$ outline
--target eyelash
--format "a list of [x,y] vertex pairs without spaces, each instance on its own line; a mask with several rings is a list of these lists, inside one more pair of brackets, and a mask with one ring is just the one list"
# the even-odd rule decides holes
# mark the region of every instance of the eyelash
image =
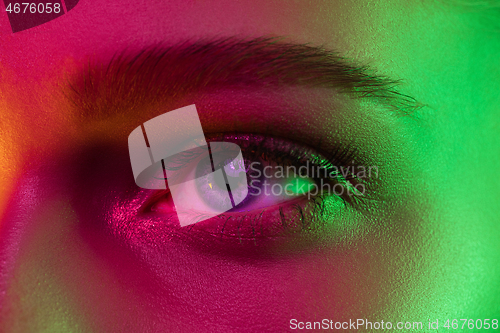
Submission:
[[[319,154],[316,149],[277,138],[252,134],[226,133],[213,135],[207,138],[207,142],[232,142],[239,145],[245,158],[252,160],[259,158],[263,161],[275,164],[285,168],[291,166],[298,168],[305,166],[309,168],[307,172],[314,175],[314,170],[323,170],[318,174],[335,175],[337,177],[311,177],[316,183],[326,181],[333,183],[360,182],[352,172],[341,175],[337,172],[340,168],[348,168],[358,155],[355,147],[347,145],[339,145],[326,156]],[[320,193],[307,200],[307,202],[278,204],[277,207],[283,228],[287,229],[289,225],[286,215],[294,214],[293,209],[301,222],[301,230],[320,223],[312,223],[323,219],[325,209],[324,202],[328,194]],[[242,222],[246,220],[252,221],[252,228],[263,226],[263,219],[267,207],[259,209],[255,212],[249,212],[236,217]],[[364,196],[353,196],[348,198],[335,195],[343,201],[344,206],[350,205],[354,207],[364,200]],[[188,164],[193,160],[199,157],[188,154],[181,154],[176,162],[176,166],[183,166]],[[168,189],[152,196],[151,203],[144,208],[150,211],[156,199],[168,194]],[[222,213],[219,217],[227,221],[222,224],[221,234],[223,233],[226,222],[235,216],[228,216]],[[318,149],[322,149],[320,143]],[[292,208],[292,212],[287,211]],[[193,224],[188,231],[195,225]]]

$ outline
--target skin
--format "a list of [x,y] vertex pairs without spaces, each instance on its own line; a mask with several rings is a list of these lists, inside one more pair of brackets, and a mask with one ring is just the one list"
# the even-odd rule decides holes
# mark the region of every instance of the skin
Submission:
[[[429,319],[442,325],[447,319],[498,319],[500,315],[500,266],[499,219],[500,180],[493,172],[500,169],[500,74],[498,14],[490,9],[426,2],[402,3],[396,2],[246,1],[165,2],[154,7],[143,4],[112,4],[105,1],[83,1],[69,13],[47,24],[16,34],[3,31],[0,46],[0,188],[0,254],[3,262],[0,275],[1,329],[7,331],[157,331],[286,331],[292,318],[300,321],[366,319],[373,321],[422,321],[427,332]],[[124,189],[131,172],[113,179],[103,191],[74,181],[74,169],[85,159],[96,141],[117,146],[114,164],[129,169],[125,138],[133,128],[156,115],[195,102],[206,133],[228,131],[227,110],[232,107],[243,120],[237,129],[251,132],[250,122],[279,123],[284,129],[297,127],[296,142],[313,131],[331,140],[340,138],[354,142],[369,163],[381,166],[381,193],[366,220],[331,208],[333,218],[341,221],[339,230],[326,232],[310,247],[300,239],[262,249],[246,247],[232,256],[233,247],[222,247],[218,254],[208,248],[153,235],[159,231],[148,227],[126,239],[102,229],[97,221],[107,206],[92,206],[92,197],[105,198],[104,192]],[[154,44],[223,36],[256,37],[285,35],[288,42],[322,45],[353,61],[375,68],[381,74],[403,80],[398,89],[425,105],[411,116],[394,116],[383,107],[364,100],[354,100],[323,89],[299,88],[191,95],[167,102],[163,110],[149,109],[140,114],[126,114],[96,122],[82,122],[60,91],[65,79],[78,72],[89,56],[105,62],[125,47],[136,49]],[[276,106],[273,113],[263,111],[270,99]]]

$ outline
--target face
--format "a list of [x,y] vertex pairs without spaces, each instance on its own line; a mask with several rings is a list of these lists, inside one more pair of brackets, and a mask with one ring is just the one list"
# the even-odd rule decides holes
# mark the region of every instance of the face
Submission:
[[[429,321],[442,328],[447,319],[499,319],[500,229],[498,208],[500,182],[493,172],[500,169],[500,43],[497,12],[490,8],[434,2],[246,1],[166,1],[153,5],[82,0],[75,9],[49,23],[14,34],[4,28],[0,45],[0,185],[1,326],[7,331],[125,331],[281,331],[303,327],[315,321],[327,326],[362,319],[380,323],[423,322],[421,331],[430,330]],[[134,128],[160,114],[195,103],[207,141],[229,141],[239,144],[247,164],[257,162],[275,171],[278,166],[317,161],[349,171],[342,177],[299,177],[306,187],[292,195],[264,193],[243,207],[185,228],[176,225],[167,191],[143,190],[134,183],[126,139]],[[349,196],[329,192],[311,194],[311,185],[324,180],[347,187],[347,181],[364,186],[361,195]],[[269,180],[281,186],[294,183],[298,176],[279,177]],[[187,47],[209,50],[201,56],[188,55]],[[159,56],[166,47],[173,47],[167,56]],[[155,62],[164,65],[161,72],[151,64]],[[371,329],[360,321],[359,330]]]

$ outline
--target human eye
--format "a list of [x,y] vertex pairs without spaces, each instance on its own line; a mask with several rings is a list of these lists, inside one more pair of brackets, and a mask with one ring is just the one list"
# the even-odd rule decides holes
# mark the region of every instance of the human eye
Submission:
[[[367,194],[367,181],[358,176],[352,164],[355,153],[353,147],[343,146],[339,147],[329,154],[323,154],[306,145],[266,135],[246,134],[225,134],[213,135],[206,140],[221,145],[210,145],[217,148],[211,150],[201,147],[179,155],[175,159],[165,163],[165,170],[174,171],[176,184],[183,183],[183,179],[195,179],[182,187],[182,195],[173,200],[170,188],[155,192],[143,207],[142,214],[158,216],[175,221],[180,206],[194,207],[187,213],[192,221],[186,228],[202,229],[220,237],[229,237],[254,240],[316,230],[325,227],[334,220],[361,206]],[[229,188],[225,179],[216,179],[211,170],[226,169],[226,177],[233,186]],[[241,147],[242,159],[234,159],[235,154],[234,147]],[[214,216],[213,211],[224,212],[207,220],[206,216]]]

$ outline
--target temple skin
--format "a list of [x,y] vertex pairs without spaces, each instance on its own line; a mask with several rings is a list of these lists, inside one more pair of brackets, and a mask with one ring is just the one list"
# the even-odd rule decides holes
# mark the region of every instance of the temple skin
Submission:
[[[500,314],[500,248],[499,244],[500,154],[500,40],[499,13],[493,7],[433,1],[241,1],[166,1],[154,4],[82,1],[66,15],[38,27],[12,34],[3,15],[0,49],[0,274],[0,328],[8,332],[45,331],[162,331],[185,332],[226,331],[290,331],[290,320],[311,321],[326,319],[344,321],[366,318],[372,321],[422,321],[426,332],[428,320],[499,318]],[[116,229],[130,219],[120,205],[129,187],[131,171],[100,173],[104,170],[129,169],[125,138],[131,130],[157,114],[196,103],[205,133],[235,130],[227,110],[233,110],[239,120],[238,130],[249,132],[273,123],[282,132],[297,133],[288,139],[298,141],[314,132],[331,141],[341,139],[354,143],[369,162],[380,166],[384,199],[373,203],[369,218],[351,231],[324,235],[320,245],[288,244],[261,249],[223,244],[217,252],[209,251],[211,244],[177,241],[167,230],[134,224],[128,229]],[[106,64],[120,50],[137,50],[154,45],[234,36],[245,39],[282,35],[288,43],[306,43],[332,50],[355,63],[370,66],[379,74],[402,81],[398,91],[413,97],[424,106],[410,116],[396,116],[370,100],[355,100],[324,88],[292,87],[274,90],[264,88],[183,94],[165,102],[164,109],[152,108],[104,119],[84,120],[64,94],[66,83],[83,69],[89,58]],[[84,172],[101,179],[117,174],[98,189],[83,178]],[[99,162],[101,154],[110,157]]]

